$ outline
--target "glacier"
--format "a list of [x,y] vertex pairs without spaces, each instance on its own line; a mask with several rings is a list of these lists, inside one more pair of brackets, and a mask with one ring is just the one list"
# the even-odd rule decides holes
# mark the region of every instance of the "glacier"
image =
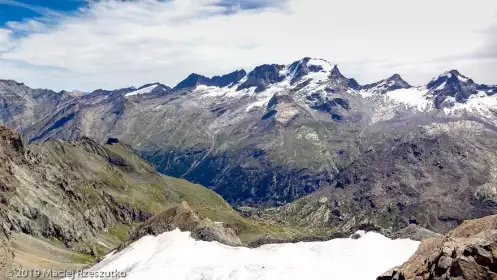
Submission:
[[231,247],[215,242],[197,241],[190,237],[190,233],[176,230],[156,236],[145,236],[118,253],[111,253],[99,263],[87,271],[97,271],[107,273],[115,271],[127,274],[125,279],[134,280],[152,280],[156,279],[167,280],[223,280],[234,279],[238,280],[311,279],[325,279],[372,280],[391,268],[403,264],[416,250],[420,242],[407,239],[392,240],[378,233],[372,232],[360,232],[360,239],[344,238],[327,241],[273,244],[264,245],[257,248]]

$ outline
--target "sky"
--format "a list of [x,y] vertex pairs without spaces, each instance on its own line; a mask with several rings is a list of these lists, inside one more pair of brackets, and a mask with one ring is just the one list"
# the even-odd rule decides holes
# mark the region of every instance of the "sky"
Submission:
[[91,91],[98,88],[112,89],[158,82],[173,86],[193,72],[208,76],[224,74],[242,68],[249,71],[258,65],[272,63],[287,64],[305,57],[323,58],[338,66],[344,75],[356,79],[362,84],[378,81],[397,73],[412,85],[423,85],[446,70],[455,69],[479,83],[497,84],[497,1],[493,0],[410,0],[239,0],[0,0],[0,79],[13,79],[33,87],[40,88]]

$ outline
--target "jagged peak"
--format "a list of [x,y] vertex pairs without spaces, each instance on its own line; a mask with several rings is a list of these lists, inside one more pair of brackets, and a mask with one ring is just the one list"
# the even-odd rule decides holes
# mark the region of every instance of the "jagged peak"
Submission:
[[21,82],[17,82],[16,80],[8,79],[0,79],[0,83],[5,84],[9,86],[25,86],[25,84]]
[[332,69],[330,73],[330,77],[334,78],[335,79],[346,79],[345,75],[344,77],[343,75],[340,71],[337,65],[338,64],[335,64]]
[[200,74],[198,74],[194,72],[190,74],[187,78],[198,78],[200,77],[207,78],[207,77]]
[[393,75],[388,78],[388,80],[396,80],[401,79],[403,80],[401,76],[399,75],[401,74],[397,74],[397,73]]
[[458,70],[453,69],[444,72],[438,76],[434,78],[427,84],[426,88],[431,91],[435,91],[446,90],[450,89],[454,91],[457,88],[463,87],[470,86],[475,84],[473,80],[468,77],[461,74]]
[[210,79],[204,76],[200,75],[196,73],[192,73],[189,75],[183,80],[174,87],[174,90],[177,90],[182,89],[195,87],[199,85],[199,84],[203,84]]
[[401,76],[401,75],[396,73],[385,80],[390,81],[394,81],[394,82],[403,84],[407,87],[405,88],[412,87],[412,86],[404,80]]
[[190,74],[187,78],[182,81],[176,86],[175,85],[174,90],[189,88],[193,88],[200,85],[224,87],[236,84],[244,77],[248,74],[244,69],[240,69],[230,73],[219,76],[214,76],[211,78],[195,73]]
[[385,93],[387,92],[396,90],[401,89],[411,88],[412,86],[405,81],[400,75],[401,74],[395,74],[386,79],[370,84],[369,84],[362,86],[362,89],[377,93]]
[[461,74],[458,70],[454,69],[452,69],[444,72],[438,76],[433,78],[430,83],[434,82],[438,80],[445,80],[449,79],[455,81],[459,80],[458,81],[466,83],[467,82],[473,83],[473,80],[468,77]]

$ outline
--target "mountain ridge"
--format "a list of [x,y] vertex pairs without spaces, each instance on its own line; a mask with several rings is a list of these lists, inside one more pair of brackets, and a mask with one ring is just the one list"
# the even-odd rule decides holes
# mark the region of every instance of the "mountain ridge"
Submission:
[[[237,82],[221,87],[206,83],[187,87],[158,94],[145,93],[127,98],[124,93],[86,95],[57,106],[51,113],[22,128],[23,136],[32,141],[42,142],[52,139],[74,140],[82,135],[104,143],[110,136],[128,144],[163,174],[184,178],[212,189],[236,206],[273,206],[283,222],[296,222],[284,216],[298,217],[297,222],[304,226],[336,227],[346,230],[367,221],[394,230],[411,223],[436,231],[447,230],[462,220],[494,212],[492,190],[495,180],[490,169],[483,166],[494,163],[496,146],[492,139],[497,129],[497,99],[492,86],[477,85],[465,78],[451,81],[457,86],[436,90],[444,81],[430,87],[412,87],[397,74],[369,86],[356,86],[352,79],[342,75],[338,67],[324,60],[305,58],[287,65],[269,64],[260,66],[248,73],[238,71]],[[454,207],[446,200],[438,205],[418,191],[433,186],[433,191],[453,198]],[[470,208],[464,215],[454,209]],[[464,180],[460,183],[452,174],[458,174]],[[445,192],[465,191],[450,195]],[[456,138],[467,146],[458,145]],[[2,122],[11,121],[7,115]],[[320,199],[327,200],[324,204],[318,203]],[[456,95],[467,96],[458,100]]]

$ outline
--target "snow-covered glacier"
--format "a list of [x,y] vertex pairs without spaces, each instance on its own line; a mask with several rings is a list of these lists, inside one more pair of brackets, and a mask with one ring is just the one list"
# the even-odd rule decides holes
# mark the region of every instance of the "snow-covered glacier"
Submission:
[[[419,242],[406,239],[393,240],[375,232],[361,233],[360,239],[335,239],[323,242],[308,242],[265,245],[257,248],[231,247],[215,242],[198,241],[191,238],[189,233],[177,230],[156,236],[145,236],[118,253],[112,253],[88,271],[105,273],[122,272],[117,274],[131,280],[152,280],[156,279],[167,280],[221,280],[234,279],[238,280],[311,279],[337,279],[360,280],[375,279],[384,272],[406,261],[417,249]],[[94,279],[109,279],[107,278],[90,278]]]

